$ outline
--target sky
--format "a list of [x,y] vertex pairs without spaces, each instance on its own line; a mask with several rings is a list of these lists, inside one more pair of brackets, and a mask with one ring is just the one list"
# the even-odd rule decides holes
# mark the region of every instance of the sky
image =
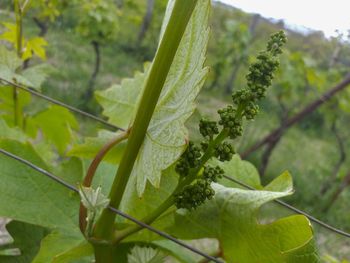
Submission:
[[331,0],[333,1],[325,0],[218,0],[227,4],[230,4],[247,12],[254,13],[258,13],[267,18],[283,19],[288,24],[295,26],[303,26],[307,28],[318,30],[322,30],[326,36],[336,36],[335,30],[338,29],[338,30],[347,34],[347,30],[350,29],[350,0]]

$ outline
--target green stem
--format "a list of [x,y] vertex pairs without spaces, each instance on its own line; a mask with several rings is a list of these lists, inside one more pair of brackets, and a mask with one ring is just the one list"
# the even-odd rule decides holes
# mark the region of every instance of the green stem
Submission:
[[[109,197],[111,206],[118,208],[122,199],[124,192],[140,148],[143,142],[150,121],[166,79],[177,50],[195,6],[198,0],[176,0],[174,7],[163,37],[160,44],[147,80],[144,91],[129,138],[128,143],[113,183]],[[95,228],[94,235],[97,239],[108,240],[112,239],[115,214],[105,208],[97,222]]]
[[114,263],[116,262],[114,258],[113,257],[113,250],[115,249],[112,245],[108,244],[94,244],[95,262],[96,263]]

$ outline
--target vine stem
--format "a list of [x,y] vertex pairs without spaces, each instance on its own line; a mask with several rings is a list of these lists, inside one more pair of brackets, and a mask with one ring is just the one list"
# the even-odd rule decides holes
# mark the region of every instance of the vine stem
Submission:
[[[126,131],[121,133],[115,138],[104,145],[97,154],[94,158],[89,167],[85,177],[84,178],[82,185],[85,187],[90,187],[92,183],[95,174],[99,165],[109,151],[118,144],[128,138],[130,129]],[[87,223],[86,224],[87,211],[86,207],[81,203],[80,202],[79,215],[79,224],[81,232],[84,234],[86,229]]]
[[[118,208],[120,204],[135,161],[145,136],[155,108],[179,45],[188,23],[198,0],[176,0],[174,4],[173,10],[158,49],[145,85],[144,91],[140,102],[128,141],[127,146],[117,172],[109,195],[111,207]],[[112,239],[114,227],[115,214],[105,208],[97,221],[94,231],[94,238],[109,241]],[[104,247],[98,246],[94,246],[96,263],[108,263],[113,261],[106,260],[114,249],[109,245]]]

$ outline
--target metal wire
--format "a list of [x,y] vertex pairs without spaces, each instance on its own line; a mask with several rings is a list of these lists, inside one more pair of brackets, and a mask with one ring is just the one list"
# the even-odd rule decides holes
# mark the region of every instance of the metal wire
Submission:
[[[176,238],[145,223],[111,206],[108,206],[109,210],[149,230],[187,249],[211,261],[219,263],[223,263],[222,261],[201,251],[201,250],[195,248]],[[26,165],[44,175],[74,192],[78,193],[79,191],[77,188],[51,173],[22,158],[0,148],[0,153],[1,153],[22,163]]]
[[83,116],[94,120],[114,129],[119,130],[126,131],[122,128],[117,126],[110,123],[105,120],[94,115],[86,112],[74,107],[59,101],[47,96],[40,93],[30,88],[23,85],[12,82],[0,77],[0,81],[1,81],[7,84],[20,89],[42,99],[49,101],[51,103],[58,105],[67,109],[71,111],[79,114]]
[[[278,200],[273,200],[280,205],[285,207],[290,210],[303,215],[309,219],[311,221],[331,231],[344,236],[350,238],[350,233],[348,233],[342,230],[336,228],[320,220],[305,212],[286,203],[282,201],[277,199]],[[253,190],[258,190],[240,181],[228,176],[224,175],[224,178],[231,181],[236,183],[248,189]]]

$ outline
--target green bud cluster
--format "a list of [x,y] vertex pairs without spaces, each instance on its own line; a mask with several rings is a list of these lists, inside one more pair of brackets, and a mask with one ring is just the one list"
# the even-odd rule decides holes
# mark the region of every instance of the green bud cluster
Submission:
[[217,182],[217,180],[222,178],[224,174],[224,170],[220,167],[219,166],[213,167],[209,166],[205,166],[203,173],[203,178],[211,182]]
[[236,112],[238,112],[230,105],[225,108],[219,110],[218,113],[220,117],[220,119],[219,124],[223,126],[228,132],[230,139],[234,139],[242,135],[242,131],[243,132],[241,119],[237,116]]
[[181,193],[175,195],[175,203],[177,208],[184,208],[190,210],[194,209],[203,204],[206,200],[210,199],[214,196],[215,192],[212,188],[210,184],[211,184],[210,180],[201,179],[197,179],[193,184],[185,186]]
[[267,45],[267,50],[272,53],[271,54],[275,56],[281,54],[282,52],[282,47],[287,41],[287,39],[285,34],[283,31],[279,31],[271,36],[269,41]]
[[247,120],[251,120],[255,118],[259,111],[259,106],[253,102],[248,102],[245,107],[243,113],[243,114]]
[[207,137],[211,138],[215,135],[219,133],[219,130],[216,122],[214,121],[207,120],[205,119],[201,119],[199,125],[199,130],[201,134],[203,137]]
[[223,162],[226,161],[230,161],[232,158],[235,152],[232,145],[231,144],[227,142],[223,142],[215,147],[215,151],[214,156],[218,159]]
[[190,142],[188,147],[179,160],[175,167],[176,172],[180,175],[184,176],[188,175],[190,168],[194,168],[198,166],[200,161],[201,153],[201,152],[200,148],[196,146],[191,142]]
[[[268,42],[266,49],[257,56],[257,60],[249,67],[249,71],[246,77],[247,81],[247,87],[243,89],[235,91],[232,95],[233,104],[217,111],[220,117],[219,122],[204,119],[200,120],[199,127],[199,131],[205,140],[201,142],[201,148],[195,146],[191,143],[178,162],[175,169],[180,176],[186,176],[190,175],[188,184],[181,189],[175,196],[175,203],[178,208],[194,209],[205,202],[205,200],[212,198],[215,193],[210,184],[216,181],[223,176],[224,172],[219,166],[213,167],[209,166],[205,166],[202,174],[197,174],[201,168],[202,156],[207,160],[211,157],[215,157],[222,162],[231,160],[235,152],[233,146],[225,140],[226,138],[235,139],[243,134],[243,119],[250,120],[254,119],[259,111],[259,107],[257,103],[265,96],[267,88],[271,85],[274,73],[279,65],[277,56],[282,53],[282,47],[286,42],[286,37],[283,30],[271,36]],[[220,130],[217,124],[221,126],[222,130]],[[201,150],[205,153],[203,156]]]
[[253,63],[249,68],[249,72],[247,76],[247,84],[256,100],[260,100],[261,98],[265,97],[266,89],[272,84],[273,74],[278,67],[279,63],[270,53],[265,51],[259,54],[257,58],[257,62]]

